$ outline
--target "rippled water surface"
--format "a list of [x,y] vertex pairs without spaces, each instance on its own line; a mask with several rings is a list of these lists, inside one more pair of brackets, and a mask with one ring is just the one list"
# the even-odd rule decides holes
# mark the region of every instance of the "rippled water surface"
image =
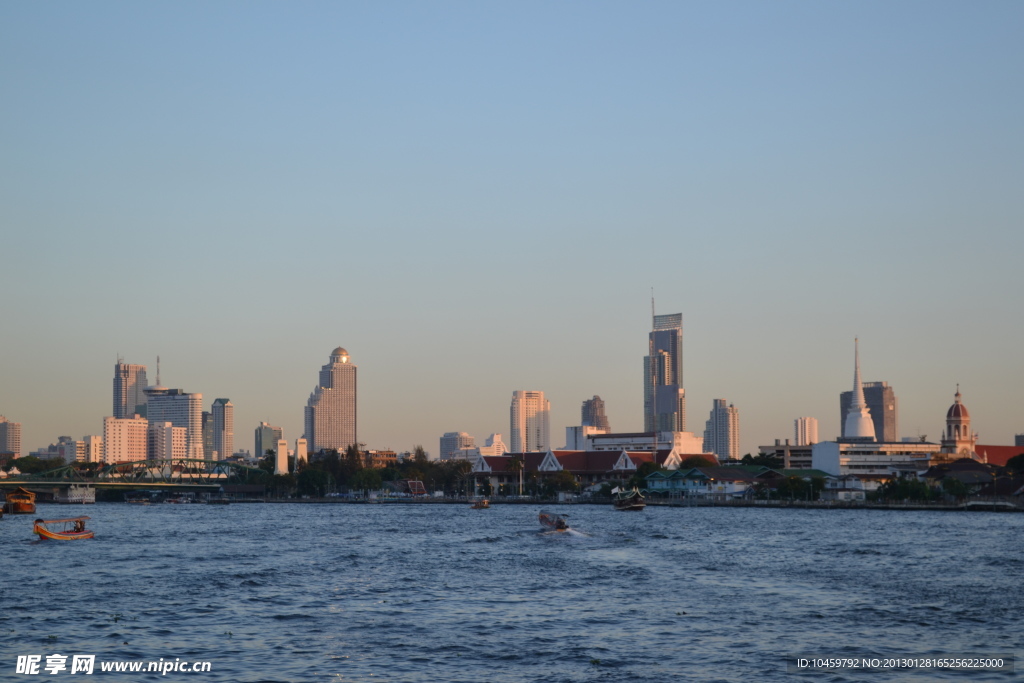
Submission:
[[[155,505],[100,504],[86,508],[96,540],[64,543],[33,541],[30,516],[0,519],[4,571],[0,589],[0,680],[36,678],[13,675],[17,654],[97,654],[97,661],[179,659],[212,661],[210,673],[94,674],[108,680],[292,681],[557,681],[788,680],[785,657],[800,654],[902,657],[1013,653],[1021,648],[1024,564],[1024,515],[976,513],[659,508],[628,514],[597,506],[550,506],[569,515],[573,532],[540,533],[535,506],[509,505],[476,512],[465,505]],[[807,676],[827,680],[965,680],[964,673],[888,674]],[[64,517],[82,509],[40,505],[40,517]],[[972,673],[970,680],[1013,680],[1015,673]]]

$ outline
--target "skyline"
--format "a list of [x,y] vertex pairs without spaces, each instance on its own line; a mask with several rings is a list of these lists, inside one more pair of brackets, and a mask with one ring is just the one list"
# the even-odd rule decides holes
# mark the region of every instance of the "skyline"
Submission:
[[360,369],[358,438],[374,448],[433,448],[445,432],[506,433],[512,391],[541,390],[551,402],[552,439],[559,447],[564,426],[577,424],[580,401],[598,394],[616,431],[643,429],[643,388],[638,371],[648,348],[651,286],[660,312],[682,312],[688,428],[699,433],[715,398],[724,398],[742,414],[741,454],[791,435],[795,417],[816,417],[822,440],[838,436],[838,394],[851,388],[848,346],[859,335],[863,381],[886,381],[899,399],[900,436],[938,436],[958,382],[983,443],[1010,444],[1023,427],[1019,255],[1023,253],[1024,93],[1007,85],[1024,81],[1024,47],[1016,36],[1024,5],[907,2],[825,6],[790,3],[515,4],[510,6],[311,3],[296,7],[256,2],[247,5],[0,5],[0,80],[8,104],[0,112],[0,242],[4,299],[0,340],[0,414],[21,423],[26,453],[68,435],[99,434],[110,407],[111,370],[117,356],[151,370],[160,354],[164,385],[234,402],[236,443],[243,448],[260,420],[281,426],[289,443],[302,434],[303,407],[329,349],[344,346]]

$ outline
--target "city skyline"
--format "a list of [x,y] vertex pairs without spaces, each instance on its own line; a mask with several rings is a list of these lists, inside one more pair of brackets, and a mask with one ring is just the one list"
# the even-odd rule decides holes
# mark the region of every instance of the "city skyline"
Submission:
[[550,399],[553,446],[587,397],[601,395],[616,431],[643,431],[641,360],[647,354],[652,286],[660,309],[685,316],[685,383],[691,430],[697,433],[712,399],[725,396],[743,411],[740,454],[791,435],[794,416],[816,416],[822,441],[840,434],[836,395],[850,389],[848,346],[859,335],[865,379],[889,382],[899,395],[899,436],[938,439],[952,390],[959,382],[983,443],[1008,444],[1024,429],[1017,255],[1023,253],[1024,93],[1005,86],[1024,77],[1020,3],[803,5],[753,3],[545,4],[431,6],[309,3],[297,7],[256,2],[250,6],[0,5],[1,82],[11,106],[0,109],[0,243],[4,249],[0,413],[22,426],[22,452],[101,431],[111,405],[111,361],[153,366],[159,353],[166,385],[233,401],[238,447],[262,420],[281,427],[289,444],[304,432],[302,409],[326,352],[341,344],[360,361],[358,440],[376,448],[436,447],[438,436],[455,428],[479,436],[508,430],[508,392],[532,386]]

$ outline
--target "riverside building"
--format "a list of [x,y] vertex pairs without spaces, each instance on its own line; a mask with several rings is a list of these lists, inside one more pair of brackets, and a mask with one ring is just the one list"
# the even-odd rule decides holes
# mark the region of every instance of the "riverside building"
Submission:
[[202,393],[187,393],[180,389],[169,389],[160,385],[146,388],[147,404],[147,417],[149,421],[159,425],[169,421],[174,427],[183,427],[186,431],[186,452],[188,458],[204,459],[202,419]]
[[550,402],[546,400],[543,391],[534,391],[516,390],[513,394],[510,410],[511,451],[516,452],[528,452],[547,451],[550,447]]
[[347,350],[339,346],[331,354],[329,363],[321,367],[318,385],[310,395],[304,412],[305,437],[312,452],[328,449],[336,449],[342,453],[349,446],[357,443],[357,366],[352,364]]

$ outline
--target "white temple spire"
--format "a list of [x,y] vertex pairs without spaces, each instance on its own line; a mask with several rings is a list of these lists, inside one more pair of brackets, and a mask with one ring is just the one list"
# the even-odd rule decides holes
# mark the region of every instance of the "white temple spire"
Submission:
[[846,417],[844,433],[846,438],[865,439],[875,441],[876,437],[873,423],[865,401],[859,365],[859,340],[855,337],[855,362],[854,385],[849,409]]

